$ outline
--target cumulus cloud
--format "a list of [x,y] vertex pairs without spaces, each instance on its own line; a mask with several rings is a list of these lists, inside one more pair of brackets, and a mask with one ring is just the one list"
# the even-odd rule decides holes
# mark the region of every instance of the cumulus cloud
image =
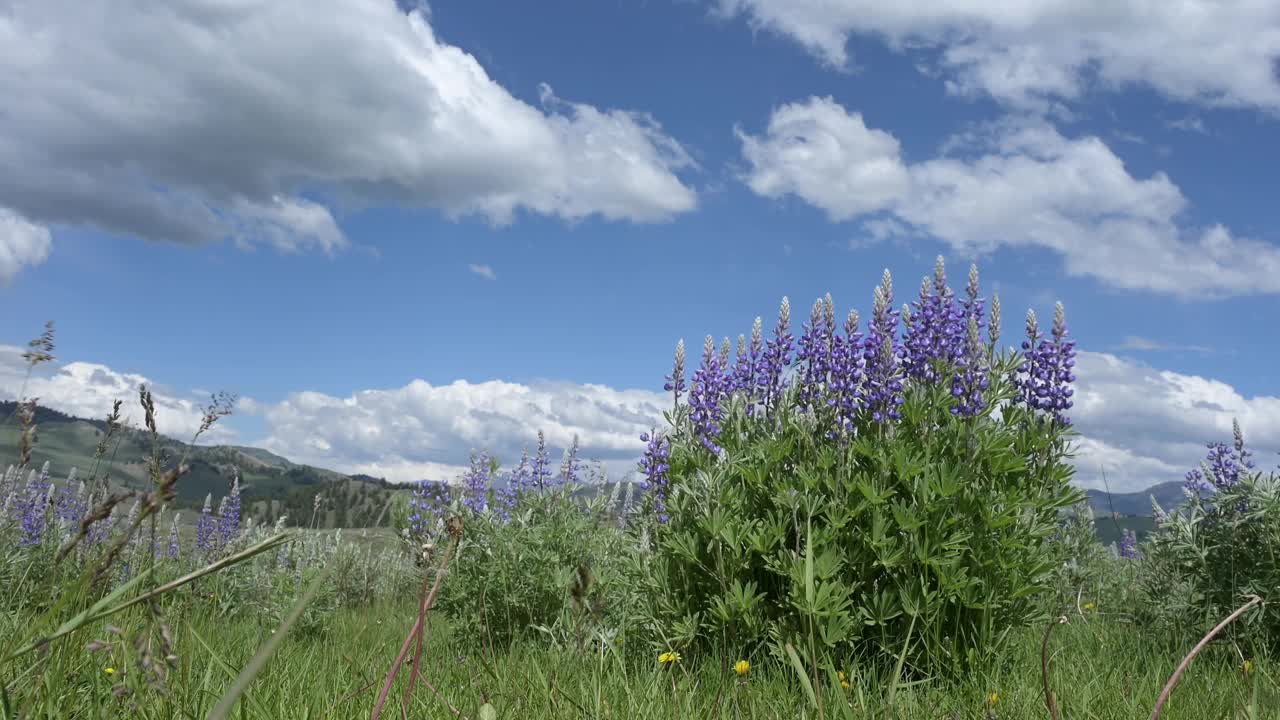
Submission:
[[0,98],[22,98],[0,112],[0,202],[33,223],[81,225],[159,241],[194,243],[226,238],[288,250],[334,251],[348,244],[326,204],[391,204],[435,208],[453,216],[477,214],[505,224],[520,210],[574,220],[597,214],[609,220],[662,221],[695,207],[696,195],[676,174],[694,163],[649,115],[559,100],[545,84],[535,105],[520,100],[490,78],[475,57],[437,37],[425,11],[402,12],[393,0],[178,0],[164,2],[54,1],[11,4],[0,16]]
[[496,280],[496,273],[492,267],[486,264],[469,264],[468,267],[470,272],[488,280]]
[[896,139],[885,131],[868,128],[860,114],[848,111],[832,99],[815,97],[776,108],[762,136],[738,131],[748,169],[743,179],[756,193],[773,198],[792,195],[824,211],[832,221],[866,219],[874,236],[884,237],[898,232],[936,237],[963,254],[983,254],[1004,246],[1040,247],[1058,253],[1070,275],[1089,276],[1114,287],[1155,291],[1191,298],[1280,292],[1280,249],[1260,240],[1238,237],[1221,224],[1194,230],[1178,222],[1188,203],[1176,185],[1162,172],[1145,179],[1134,177],[1099,137],[1066,138],[1050,126],[1033,121],[1003,121],[953,139],[948,154],[911,164],[901,157]]
[[791,37],[831,66],[845,67],[849,64],[848,42],[858,36],[878,38],[897,51],[921,50],[928,71],[941,73],[951,91],[961,94],[982,94],[1013,105],[1046,109],[1056,100],[1076,100],[1095,84],[1107,87],[1137,85],[1151,88],[1171,98],[1204,104],[1280,111],[1280,4],[1255,0],[1189,0],[1173,3],[1121,0],[1097,3],[1056,0],[1026,0],[1014,3],[971,0],[884,3],[873,0],[713,0],[720,11],[728,15],[744,15],[753,25]]
[[47,259],[52,247],[51,235],[48,228],[32,223],[8,209],[0,206],[0,283],[9,283],[23,268],[39,265]]
[[1246,397],[1226,382],[1154,368],[1110,353],[1082,352],[1078,356],[1075,405],[1070,415],[1083,436],[1075,462],[1078,480],[1085,486],[1102,488],[1102,471],[1113,490],[1138,490],[1158,482],[1178,480],[1204,458],[1207,442],[1231,441],[1233,417],[1240,422],[1248,445],[1253,448],[1262,468],[1275,468],[1275,452],[1280,449],[1280,396]]
[[439,387],[418,379],[400,388],[360,391],[344,399],[314,392],[298,392],[264,410],[268,432],[262,446],[290,459],[351,472],[363,472],[398,481],[426,479],[455,480],[471,450],[487,450],[508,465],[517,462],[524,447],[534,448],[537,430],[544,431],[548,445],[561,452],[577,434],[584,456],[604,461],[613,478],[628,473],[643,450],[640,433],[662,423],[662,411],[667,405],[666,395],[640,390],[620,390],[593,384],[547,383],[528,385],[496,381],[477,383],[458,381]]
[[[27,363],[21,356],[25,349],[16,346],[0,345],[0,399],[13,401],[19,398],[36,399],[40,405],[77,417],[97,419],[105,418],[110,412],[115,400],[123,400],[122,418],[130,418],[134,426],[141,426],[143,414],[137,400],[140,386],[145,385],[152,391],[158,427],[163,434],[185,441],[191,438],[199,427],[208,402],[190,399],[190,393],[175,393],[140,374],[119,372],[101,364],[80,361],[38,366],[34,374],[27,380]],[[237,434],[223,422],[201,437],[201,444],[236,442]]]

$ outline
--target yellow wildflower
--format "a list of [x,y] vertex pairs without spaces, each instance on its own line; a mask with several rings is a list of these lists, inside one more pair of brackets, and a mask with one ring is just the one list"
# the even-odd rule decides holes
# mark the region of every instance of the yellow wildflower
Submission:
[[659,655],[658,660],[662,665],[669,665],[680,661],[681,657],[678,652],[668,651]]
[[734,666],[734,672],[740,677],[746,676],[750,670],[751,664],[746,660],[739,660]]
[[994,707],[999,701],[999,696],[998,692],[992,691],[987,697],[987,703],[989,707]]
[[1242,662],[1242,670],[1245,675],[1249,675],[1252,671],[1254,666],[1252,660],[1247,659]]
[[837,674],[840,685],[842,689],[847,691],[851,688],[851,684],[848,682],[846,674],[842,671],[838,671]]
[[1093,610],[1097,606],[1092,602],[1088,602],[1083,605],[1083,610],[1089,611]]
[[104,672],[109,675],[115,674],[116,670],[112,667],[106,667],[105,669],[104,667]]

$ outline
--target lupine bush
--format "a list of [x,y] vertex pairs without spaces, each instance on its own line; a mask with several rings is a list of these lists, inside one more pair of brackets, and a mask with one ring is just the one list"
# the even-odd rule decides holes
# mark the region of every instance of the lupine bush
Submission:
[[784,299],[772,339],[761,348],[755,332],[746,356],[724,363],[709,337],[685,404],[680,403],[683,352],[666,386],[676,400],[666,432],[651,434],[642,469],[651,492],[656,548],[647,577],[648,624],[667,644],[689,648],[712,645],[745,648],[767,645],[777,653],[788,642],[804,655],[832,653],[882,662],[905,652],[910,668],[959,669],[990,657],[1008,632],[1043,615],[1040,596],[1053,587],[1062,550],[1051,542],[1061,510],[1083,497],[1070,486],[1069,447],[1073,348],[1059,304],[1051,336],[1041,335],[1032,312],[1020,353],[998,348],[998,320],[987,320],[974,268],[963,300],[956,301],[940,258],[932,278],[926,278],[914,308],[895,309],[892,279],[887,271],[876,290],[866,335],[860,334],[856,312],[838,329],[832,300],[818,300],[796,348],[790,333],[790,303]]
[[1139,610],[1149,624],[1176,630],[1204,630],[1220,620],[1255,593],[1267,601],[1260,610],[1248,614],[1232,628],[1232,633],[1245,634],[1274,651],[1280,648],[1280,565],[1280,475],[1257,471],[1238,423],[1233,423],[1233,443],[1208,443],[1208,452],[1202,466],[1186,473],[1184,488],[1186,503],[1178,509],[1154,508],[1158,528],[1145,545],[1132,551],[1144,555],[1144,602]]
[[433,567],[444,524],[435,519],[456,515],[464,517],[464,535],[436,606],[454,622],[455,630],[497,645],[540,634],[582,642],[616,635],[630,613],[624,600],[636,584],[623,579],[627,564],[626,534],[618,525],[626,520],[620,488],[584,506],[572,493],[582,473],[575,440],[566,453],[558,477],[549,477],[545,439],[539,434],[538,449],[532,461],[526,455],[512,471],[502,474],[496,461],[480,453],[464,477],[457,499],[440,492],[429,503],[410,508],[432,521],[407,525],[404,533],[411,546],[421,550],[423,563]]

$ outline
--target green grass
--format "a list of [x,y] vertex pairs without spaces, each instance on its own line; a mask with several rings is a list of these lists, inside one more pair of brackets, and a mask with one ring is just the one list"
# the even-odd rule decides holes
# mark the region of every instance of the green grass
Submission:
[[[790,666],[767,657],[754,657],[749,675],[740,681],[730,669],[739,658],[688,653],[669,671],[659,667],[654,650],[621,646],[586,652],[559,650],[529,640],[502,651],[485,650],[482,643],[451,635],[438,618],[429,630],[421,673],[439,695],[420,683],[408,707],[408,718],[454,717],[449,705],[473,719],[487,701],[501,718],[780,718],[817,717]],[[161,691],[143,682],[136,651],[124,643],[95,653],[84,649],[87,640],[112,637],[101,627],[58,644],[41,663],[4,668],[6,683],[18,682],[9,702],[28,711],[22,717],[205,717],[273,629],[260,618],[196,615],[172,621],[177,659]],[[411,601],[400,604],[340,611],[329,619],[322,634],[288,638],[243,696],[235,718],[368,718],[380,684],[415,615]],[[1040,628],[1017,632],[1001,662],[986,672],[958,680],[926,679],[899,686],[892,707],[887,706],[889,678],[865,675],[853,661],[836,667],[852,679],[847,692],[825,675],[819,691],[826,718],[1047,718],[1040,675]],[[1181,649],[1156,646],[1142,629],[1095,613],[1060,627],[1053,636],[1051,681],[1064,718],[1144,718],[1181,655]],[[1162,717],[1194,720],[1240,717],[1250,702],[1258,702],[1258,717],[1280,717],[1280,693],[1274,664],[1259,659],[1247,678],[1227,643],[1203,652],[1183,678]],[[400,716],[394,706],[404,689],[405,667],[384,718]],[[126,636],[141,627],[144,612],[121,624]],[[116,683],[131,689],[123,698],[111,694]],[[10,628],[22,619],[10,615],[3,620]]]

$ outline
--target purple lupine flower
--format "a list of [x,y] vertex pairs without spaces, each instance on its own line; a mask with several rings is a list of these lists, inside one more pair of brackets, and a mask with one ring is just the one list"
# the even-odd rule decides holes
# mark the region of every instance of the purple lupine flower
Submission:
[[[109,535],[113,525],[110,515],[108,517],[91,524],[85,537],[84,544],[88,547],[93,547],[99,545],[106,540]],[[88,498],[88,506],[93,507],[93,498],[91,494]],[[103,501],[109,496],[109,492],[104,490],[102,495]]]
[[836,335],[833,339],[832,361],[830,371],[830,390],[827,400],[828,407],[834,409],[834,422],[836,431],[846,433],[852,430],[860,404],[860,397],[862,377],[861,360],[862,336],[858,329],[860,318],[856,310],[851,310],[845,321],[843,335]]
[[579,457],[579,437],[574,433],[570,448],[566,451],[562,462],[560,480],[560,485],[571,488],[577,485],[581,479],[581,463]]
[[886,268],[881,283],[874,291],[873,314],[863,346],[864,374],[863,408],[877,424],[900,419],[899,409],[903,401],[902,392],[902,374],[900,364],[901,349],[896,340],[898,313],[893,308],[892,276]]
[[664,390],[673,394],[673,404],[678,406],[680,397],[686,388],[685,381],[685,350],[684,339],[678,341],[676,348],[672,374],[665,377]]
[[[925,383],[935,383],[941,379],[937,363],[954,364],[964,351],[966,335],[962,308],[957,308],[953,293],[947,285],[943,258],[938,256],[932,286],[927,277],[923,279],[919,298],[914,304],[904,343],[904,370],[909,377]],[[904,322],[908,314],[904,311]],[[976,297],[976,286],[973,290]]]
[[783,297],[773,337],[768,342],[759,367],[756,373],[756,381],[758,390],[757,397],[765,406],[767,411],[773,411],[783,391],[783,368],[790,365],[793,338],[790,332],[790,305],[788,297]]
[[40,545],[47,523],[47,516],[49,492],[51,488],[48,477],[49,464],[46,462],[38,475],[34,469],[30,471],[27,484],[20,496],[16,507],[19,517],[21,532],[19,543],[25,546]]
[[1050,414],[1055,421],[1065,426],[1070,424],[1070,418],[1063,413],[1073,405],[1071,398],[1073,393],[1071,385],[1075,378],[1073,371],[1075,360],[1074,341],[1068,340],[1063,305],[1058,303],[1055,309],[1055,317],[1051,340],[1041,337],[1033,310],[1028,312],[1027,327],[1027,339],[1022,342],[1023,360],[1016,374],[1015,381],[1021,393],[1021,402],[1030,409],[1043,411]]
[[170,534],[168,539],[167,556],[170,559],[178,559],[180,552],[179,525],[180,514],[175,513],[172,518]]
[[239,477],[237,475],[233,480],[229,495],[224,497],[220,507],[216,541],[216,545],[219,551],[227,547],[239,531],[241,516],[241,506]]
[[732,372],[729,386],[731,392],[738,392],[742,394],[746,407],[747,414],[752,415],[755,408],[757,384],[756,376],[760,369],[764,350],[762,331],[762,318],[757,316],[753,324],[750,340],[744,351],[740,350],[737,356],[735,366]]
[[442,515],[449,501],[449,492],[445,483],[424,479],[416,482],[412,491],[409,503],[410,513],[408,518],[409,528],[412,534],[419,537],[428,532]]
[[833,360],[834,312],[831,298],[828,294],[825,299],[816,300],[812,308],[809,322],[803,324],[803,332],[798,344],[796,361],[805,363],[799,385],[798,400],[802,405],[815,410],[825,404],[829,376]]
[[82,481],[77,486],[74,482],[75,472],[74,468],[69,475],[66,483],[58,493],[54,508],[54,516],[68,527],[78,525],[88,508],[85,498],[85,485]]
[[518,493],[532,489],[532,478],[529,453],[527,446],[523,449],[521,459],[515,468],[509,473],[508,484],[512,491]]
[[952,379],[951,393],[956,402],[951,408],[952,413],[960,417],[973,417],[979,414],[986,406],[983,394],[989,385],[986,351],[981,340],[977,316],[970,314],[967,318],[967,350],[957,361],[957,370]]
[[490,481],[491,464],[487,455],[481,451],[480,455],[473,453],[469,470],[464,474],[463,481],[464,491],[463,506],[476,513],[483,513],[489,508],[488,492]]
[[641,490],[652,493],[654,511],[659,522],[666,523],[669,519],[665,504],[667,493],[667,475],[669,468],[670,443],[668,438],[653,431],[640,435],[641,440],[646,443],[646,449],[639,463],[639,470],[642,475]]
[[[537,435],[538,441],[536,454],[532,466],[530,476],[530,489],[535,490],[539,493],[544,492],[551,476],[551,471],[549,467],[549,460],[543,431],[539,430]],[[682,375],[683,353],[681,349],[677,355],[681,360],[680,366]]]
[[1134,560],[1141,559],[1141,554],[1138,548],[1138,543],[1135,530],[1129,528],[1125,528],[1122,534],[1119,549],[1119,553],[1121,558]]
[[723,409],[721,403],[724,384],[724,378],[712,337],[708,335],[705,340],[702,364],[693,376],[689,396],[690,417],[695,433],[703,447],[713,453],[719,453],[719,448],[716,442],[721,430],[720,425]]
[[1202,498],[1213,491],[1213,485],[1206,480],[1203,472],[1199,469],[1192,469],[1185,474],[1183,486],[1185,494],[1190,497]]
[[197,550],[204,555],[209,555],[214,551],[215,535],[218,524],[212,512],[212,496],[210,492],[206,497],[201,514],[197,520],[196,527],[196,538],[195,545]]

